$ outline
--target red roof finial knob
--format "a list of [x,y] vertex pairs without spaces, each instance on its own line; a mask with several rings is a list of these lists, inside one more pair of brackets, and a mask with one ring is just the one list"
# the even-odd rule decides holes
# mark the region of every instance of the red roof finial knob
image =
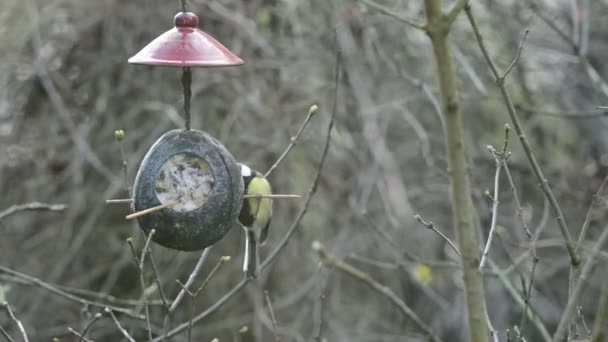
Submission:
[[199,22],[198,18],[194,13],[190,12],[181,12],[177,14],[176,14],[174,18],[174,23],[175,27],[179,29],[186,28],[197,28]]

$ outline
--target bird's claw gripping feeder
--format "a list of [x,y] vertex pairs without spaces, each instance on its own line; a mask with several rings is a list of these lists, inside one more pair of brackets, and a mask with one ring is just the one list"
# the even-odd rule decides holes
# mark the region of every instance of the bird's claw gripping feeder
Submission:
[[208,247],[223,237],[235,222],[241,209],[243,194],[243,184],[239,168],[230,152],[218,141],[203,131],[190,129],[190,99],[191,67],[220,67],[241,65],[243,61],[211,36],[198,29],[198,16],[185,10],[185,2],[181,0],[183,10],[174,17],[175,27],[158,37],[129,59],[129,63],[183,68],[183,77],[185,129],[171,130],[160,137],[147,152],[138,170],[133,189],[133,207],[136,212],[147,213],[137,217],[140,226],[147,235],[154,229],[153,240],[166,247],[181,250],[198,250]]

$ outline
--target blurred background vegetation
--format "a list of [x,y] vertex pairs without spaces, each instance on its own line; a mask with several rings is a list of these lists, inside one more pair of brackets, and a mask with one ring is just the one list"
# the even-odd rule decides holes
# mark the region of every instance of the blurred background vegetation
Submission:
[[[341,259],[373,275],[407,302],[445,341],[466,341],[466,321],[458,259],[444,242],[412,218],[418,213],[453,240],[442,121],[436,107],[438,93],[432,49],[426,36],[353,0],[316,1],[302,0],[190,0],[190,9],[199,15],[201,27],[246,61],[240,68],[193,70],[192,128],[203,129],[223,142],[236,158],[264,172],[276,160],[314,102],[321,107],[295,149],[271,177],[275,192],[305,195],[316,170],[334,100],[339,104],[331,146],[317,193],[299,229],[279,258],[256,281],[192,330],[194,341],[267,341],[275,339],[264,293],[268,291],[283,341],[312,341],[322,320],[327,341],[388,341],[423,340],[413,327],[388,301],[345,275],[321,268],[310,244],[317,239]],[[0,264],[82,296],[111,303],[103,294],[136,301],[142,296],[137,273],[125,238],[133,236],[141,247],[143,237],[135,223],[123,219],[130,207],[104,204],[107,199],[125,197],[119,145],[113,140],[113,130],[124,129],[130,183],[147,148],[165,131],[183,126],[180,69],[128,65],[126,60],[162,32],[171,28],[173,15],[179,11],[179,1],[2,0],[0,12],[0,210],[31,201],[67,204],[64,212],[22,212],[0,221]],[[608,173],[608,123],[596,106],[608,104],[608,96],[588,73],[574,49],[534,14],[527,1],[473,1],[486,42],[502,69],[511,62],[526,28],[531,29],[521,57],[508,82],[535,151],[576,238],[597,186]],[[485,146],[502,146],[508,115],[463,14],[449,36],[458,71],[467,138],[466,142],[480,241],[486,241],[492,205],[483,192],[493,187],[494,159]],[[522,200],[524,217],[533,232],[539,232],[537,268],[531,306],[550,332],[554,330],[567,297],[569,261],[556,225],[515,135],[511,137],[509,165]],[[521,278],[529,278],[531,246],[523,232],[508,183],[502,179],[497,234],[490,256],[499,268],[484,272],[489,314],[503,341],[505,330],[519,324],[522,309],[508,292],[504,279],[521,294]],[[15,309],[33,341],[72,340],[66,326],[81,330],[99,309],[76,303],[0,272],[0,295]],[[574,32],[573,15],[580,19],[586,56],[599,77],[608,78],[608,1],[541,1],[541,10],[569,35]],[[244,236],[237,226],[212,249],[201,275],[207,274],[220,256],[229,255],[233,260],[221,268],[192,306],[185,301],[173,317],[176,324],[206,309],[243,277],[241,266]],[[165,292],[172,299],[180,289],[174,279],[185,281],[200,253],[185,253],[152,246]],[[263,257],[277,244],[297,214],[300,201],[277,201],[268,246],[261,251]],[[605,250],[580,302],[586,324],[592,324],[608,258]],[[95,341],[116,341],[122,338],[111,319],[99,320],[87,335]],[[604,228],[606,204],[603,198],[593,215],[583,254]],[[423,18],[423,2],[387,0],[381,3],[413,18]],[[335,55],[338,49],[348,56],[337,99],[334,92]],[[122,323],[139,340],[144,338],[144,323],[118,315]],[[162,307],[151,306],[155,332],[162,330]],[[334,37],[336,27],[343,29],[354,42],[350,49]],[[540,340],[539,333],[531,323],[524,333],[530,342]],[[6,315],[0,315],[0,325],[17,333]],[[159,299],[158,291],[151,289],[151,298]],[[172,340],[187,341],[185,333]]]

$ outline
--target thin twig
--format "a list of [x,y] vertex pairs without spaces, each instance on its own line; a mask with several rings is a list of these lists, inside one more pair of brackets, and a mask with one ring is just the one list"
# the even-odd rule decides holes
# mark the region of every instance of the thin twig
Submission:
[[556,25],[554,21],[546,15],[544,11],[542,11],[537,3],[533,0],[529,0],[530,7],[534,13],[554,31],[566,42],[571,45],[572,49],[577,49],[576,44],[572,40],[567,33],[566,33]]
[[163,341],[166,341],[167,335],[169,331],[170,327],[171,314],[173,313],[180,303],[189,287],[193,284],[201,269],[211,250],[212,246],[210,246],[203,250],[198,260],[188,278],[186,282],[182,287],[180,291],[173,301],[171,305],[166,313],[164,318]]
[[580,248],[580,246],[586,237],[588,228],[590,224],[592,213],[595,208],[600,202],[602,193],[607,183],[608,185],[608,174],[602,181],[595,192],[591,203],[586,214],[585,219],[581,228],[580,231],[576,247],[577,252]]
[[79,339],[75,342],[79,342],[86,339],[85,337],[87,333],[95,322],[101,318],[102,318],[102,315],[99,311],[98,313],[94,315],[93,319],[86,325],[82,332],[82,333],[79,334],[75,331],[70,330],[79,337]]
[[466,7],[469,2],[469,0],[456,0],[445,16],[446,22],[448,26],[452,24],[455,20],[460,12]]
[[186,293],[188,289],[194,282],[200,271],[211,250],[211,247],[207,247],[202,253],[193,270],[190,274],[187,280],[173,302],[168,312],[173,312],[177,307],[183,298]]
[[327,281],[324,276],[323,272],[318,272],[319,276],[320,284],[319,283],[320,290],[318,298],[319,299],[318,320],[318,326],[316,323],[315,332],[316,330],[314,342],[322,342],[323,338],[324,318],[325,306],[324,304],[326,300]]
[[371,0],[358,0],[366,5],[376,10],[401,22],[414,28],[419,30],[426,31],[427,29],[426,25],[421,23],[416,22],[416,21],[406,17],[390,9]]
[[142,317],[133,313],[130,309],[105,304],[78,297],[54,286],[39,279],[13,270],[0,265],[0,272],[5,273],[16,278],[21,279],[30,284],[35,285],[52,293],[81,304],[101,308],[109,307],[114,311],[119,312],[135,319],[142,319]]
[[63,211],[68,207],[64,204],[49,204],[37,202],[27,203],[18,205],[14,205],[6,209],[0,213],[0,220],[1,220],[7,217],[23,211]]
[[173,206],[178,203],[174,202],[170,202],[168,203],[163,204],[153,207],[149,208],[130,214],[125,217],[128,221],[129,220],[143,216],[163,209]]
[[164,310],[168,310],[169,308],[169,303],[162,286],[162,282],[160,277],[160,273],[158,271],[154,257],[152,253],[148,253],[150,258],[150,262],[153,272],[156,285],[157,285],[163,306]]
[[606,272],[604,278],[604,283],[602,293],[599,302],[595,319],[594,325],[592,329],[592,334],[590,342],[600,342],[605,341],[605,338],[608,337],[608,272]]
[[578,112],[570,112],[552,111],[521,106],[522,105],[517,105],[516,108],[525,112],[531,114],[554,117],[564,119],[596,119],[601,118],[608,117],[608,111],[604,110],[603,111],[595,112],[591,111],[587,112],[582,111]]
[[402,300],[389,288],[372,278],[369,274],[365,273],[342,261],[337,259],[328,253],[323,245],[318,241],[314,241],[312,247],[318,254],[324,265],[342,272],[364,283],[374,290],[388,299],[409,319],[413,321],[415,325],[433,341],[438,342],[442,340],[439,337],[435,335],[429,326]]
[[[529,305],[534,287],[534,282],[537,264],[540,260],[538,257],[536,252],[535,239],[532,234],[523,215],[523,211],[517,190],[507,162],[509,155],[506,150],[508,141],[509,126],[505,125],[506,137],[502,152],[504,157],[501,159],[501,163],[510,186],[516,206],[517,215],[521,222],[525,234],[532,243],[532,268],[529,283],[526,288],[525,280],[522,287],[524,294],[523,299],[525,304],[520,321],[520,331],[522,335],[525,329],[526,320],[528,317],[528,313]],[[522,340],[522,336],[518,336],[518,341]]]
[[487,323],[491,339],[492,337],[493,342],[499,342],[498,333],[498,332],[494,327],[491,321],[491,319],[487,310],[487,307],[486,309],[486,313],[485,311]]
[[428,222],[423,220],[421,216],[417,214],[417,215],[414,216],[415,219],[427,228],[431,230],[447,242],[455,252],[456,254],[460,256],[461,255],[458,249],[454,243],[444,234],[436,228],[432,221],[428,221]]
[[[197,297],[200,292],[204,289],[210,280],[219,268],[221,264],[228,262],[230,260],[230,256],[222,256],[218,261],[215,266],[201,285],[194,293],[192,292],[183,284],[176,278],[176,283],[182,287],[182,290],[189,294],[193,298]],[[190,314],[188,322],[188,330],[187,328],[188,336],[188,341],[191,342],[191,334],[193,323],[193,318],[194,304],[192,300],[190,303]],[[165,332],[164,339],[166,339],[167,332]]]
[[10,335],[6,332],[2,326],[0,326],[0,334],[9,342],[15,342]]
[[120,154],[121,158],[122,170],[124,179],[123,179],[126,191],[128,196],[131,196],[131,190],[128,179],[128,167],[125,150],[124,145],[124,141],[123,141],[125,134],[124,130],[116,130],[114,133],[114,137],[119,145]]
[[608,96],[608,83],[603,79],[598,71],[589,61],[589,60],[585,54],[586,51],[579,46],[577,41],[572,38],[561,29],[557,25],[554,21],[545,14],[546,11],[542,10],[538,4],[533,0],[529,0],[530,7],[535,14],[567,43],[578,57],[581,65],[593,84],[601,92],[606,96]]
[[536,254],[536,249],[533,245],[533,251],[532,268],[528,285],[526,290],[524,281],[524,287],[522,288],[524,291],[524,300],[525,304],[521,319],[520,320],[520,330],[522,334],[525,328],[526,320],[528,311],[530,304],[533,288],[534,290],[534,285],[536,270],[537,266],[539,262],[539,259]]
[[503,167],[505,171],[505,174],[509,183],[515,201],[516,207],[517,215],[521,221],[524,232],[529,239],[532,239],[532,234],[525,219],[523,214],[523,210],[519,196],[517,191],[515,185],[513,178],[511,174],[510,169],[506,160],[503,160]]
[[524,30],[524,35],[521,40],[514,59],[513,59],[511,63],[504,72],[500,78],[505,79],[509,74],[519,60],[522,52],[525,41],[529,33],[529,29]]
[[505,84],[505,79],[501,77],[495,64],[486,47],[475,18],[473,15],[471,5],[464,8],[474,33],[480,49],[494,77],[503,97],[510,117],[521,143],[525,153],[543,192],[548,199],[557,221],[563,238],[565,246],[568,251],[572,265],[578,265],[580,262],[580,258],[576,252],[571,236],[560,207],[544,175],[528,141],[508,91]]
[[264,177],[268,177],[272,172],[282,161],[288,154],[291,150],[297,143],[301,136],[304,130],[307,126],[313,116],[317,113],[318,109],[318,105],[312,105],[309,109],[308,113],[306,117],[300,127],[295,136],[291,137],[290,143],[284,151],[276,161],[269,169],[265,174]]
[[577,316],[582,325],[585,330],[586,336],[587,337],[589,338],[591,336],[591,332],[588,327],[588,326],[584,317],[583,311],[583,307],[582,306],[578,306],[576,310],[577,314]]
[[24,342],[29,342],[28,336],[24,327],[21,321],[17,318],[12,310],[9,304],[5,300],[2,304],[4,307],[11,320],[17,325],[17,327],[21,334]]
[[68,327],[67,330],[78,337],[78,339],[76,342],[84,341],[85,342],[95,342],[91,340],[83,336],[84,335],[80,333],[73,329],[74,328]]
[[273,333],[275,342],[280,342],[280,338],[277,331],[278,326],[274,311],[272,305],[269,295],[268,291],[264,291],[264,293],[271,319],[273,329]]
[[134,246],[132,237],[126,240],[129,245],[139,276],[139,280],[142,291],[142,298],[146,320],[148,337],[148,341],[152,341],[152,329],[151,325],[149,307],[147,299],[147,287],[145,282],[144,267],[145,256],[151,240],[155,233],[155,229],[152,229],[146,240],[143,250],[142,249],[141,260],[138,256]]
[[[120,305],[135,306],[142,304],[137,300],[120,298],[104,293],[84,289],[76,288],[60,285],[52,285],[57,288],[73,295],[83,295],[85,300],[89,296],[98,300],[107,302],[106,306],[114,304]],[[0,280],[11,282],[21,285],[34,286],[36,285],[24,279],[6,274],[3,274],[0,269]],[[157,306],[163,306],[162,300],[154,300],[149,303],[150,305]]]
[[406,249],[402,248],[385,230],[379,227],[369,215],[366,211],[362,212],[362,216],[365,217],[370,227],[377,232],[380,237],[386,242],[400,259],[410,261],[417,261],[419,258]]
[[608,240],[608,226],[604,226],[604,230],[593,247],[591,251],[590,255],[582,267],[579,277],[574,288],[571,292],[566,306],[562,313],[561,318],[553,338],[553,342],[559,342],[564,341],[571,317],[575,310],[577,302],[587,279],[590,275],[597,258],[597,257],[603,246]]
[[126,338],[131,342],[136,342],[136,340],[132,337],[129,334],[122,326],[112,310],[111,309],[106,307],[104,311],[110,315],[116,326],[121,333]]
[[[532,321],[543,338],[547,342],[551,342],[551,337],[547,329],[542,321],[530,306],[530,304],[525,302],[521,295],[515,288],[508,277],[506,276],[505,272],[501,271],[491,258],[489,258],[488,263],[491,269],[499,277],[497,277],[501,282],[511,297],[521,308],[525,310],[527,317]],[[528,310],[524,308],[529,307]]]
[[[487,241],[483,251],[481,260],[479,264],[479,270],[483,271],[491,248],[498,215],[500,172],[503,164],[502,161],[507,159],[509,155],[507,151],[510,126],[505,124],[505,136],[502,151],[496,151],[493,146],[488,146],[489,151],[493,154],[495,161],[496,167],[494,183],[494,191],[492,196],[492,202],[493,200],[491,223]],[[498,334],[492,323],[492,322],[486,307],[486,317],[488,324],[488,328],[490,332],[490,336],[493,338],[494,342],[498,342]]]
[[192,292],[188,289],[187,284],[183,284],[178,280],[176,280],[176,283],[180,285],[182,288],[182,290],[189,294],[189,295],[193,297],[197,297],[199,293],[203,290],[222,264],[227,263],[232,258],[229,256],[221,256],[218,261],[214,267],[200,286],[196,291]]
[[494,234],[498,214],[497,212],[499,202],[498,200],[499,192],[499,188],[500,172],[502,168],[502,164],[499,157],[495,156],[496,162],[496,167],[494,183],[494,192],[492,197],[493,201],[491,223],[487,241],[483,251],[479,267],[482,271],[486,263],[487,259],[491,246]]

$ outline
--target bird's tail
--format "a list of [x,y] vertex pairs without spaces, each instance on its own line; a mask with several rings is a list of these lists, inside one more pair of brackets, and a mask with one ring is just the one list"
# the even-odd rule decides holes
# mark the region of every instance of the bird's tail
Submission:
[[244,259],[243,270],[248,278],[257,278],[259,272],[260,264],[260,259],[258,249],[258,244],[257,237],[256,233],[252,230],[246,229],[246,246]]

